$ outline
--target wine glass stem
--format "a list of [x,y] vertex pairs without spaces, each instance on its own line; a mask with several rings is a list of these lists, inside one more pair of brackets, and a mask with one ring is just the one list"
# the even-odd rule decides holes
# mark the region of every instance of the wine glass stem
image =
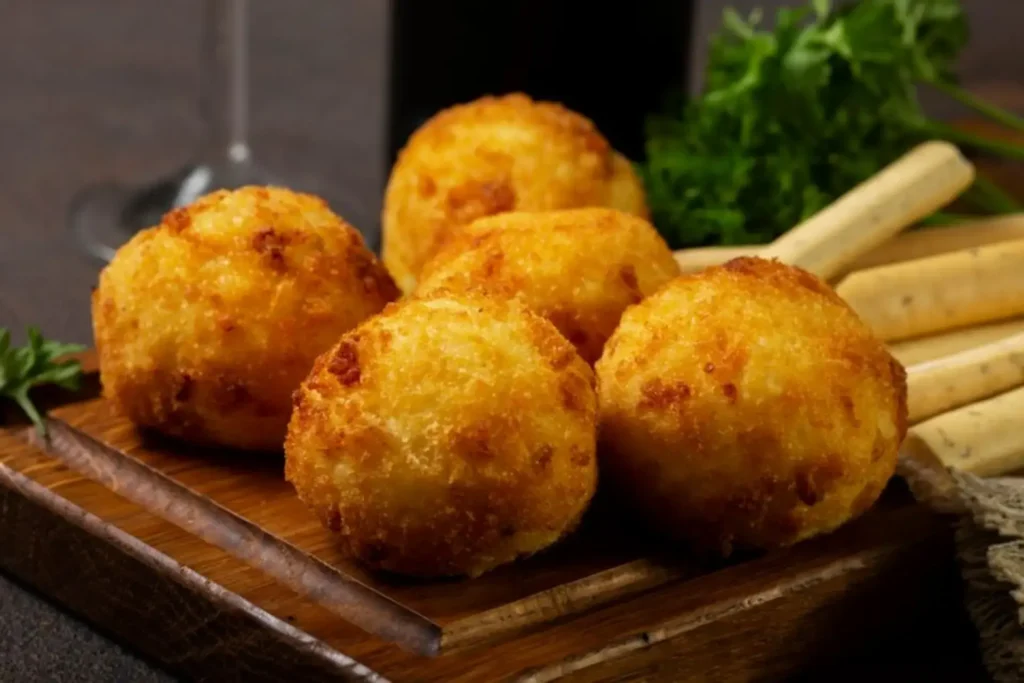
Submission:
[[206,0],[207,17],[204,23],[201,106],[203,119],[207,128],[202,163],[244,163],[250,159],[248,139],[248,0]]

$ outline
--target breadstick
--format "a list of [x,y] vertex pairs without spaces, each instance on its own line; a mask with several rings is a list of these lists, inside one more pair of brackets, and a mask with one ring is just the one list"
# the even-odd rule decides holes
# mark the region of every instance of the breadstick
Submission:
[[1004,475],[1024,468],[1024,430],[1021,425],[1024,414],[1024,386],[983,402],[972,404],[938,416],[911,428],[903,445],[903,455],[925,462],[937,462],[947,467],[954,467],[983,477]]
[[916,338],[890,345],[890,353],[907,368],[917,364],[955,354],[965,350],[984,345],[1013,335],[1019,332],[1024,332],[1024,317],[980,326],[958,329],[931,336]]
[[[966,221],[956,225],[944,227],[924,228],[900,234],[866,254],[843,270],[839,274],[897,262],[911,260],[963,249],[1016,239],[1024,239],[1024,213]],[[738,246],[713,246],[676,250],[674,255],[683,273],[695,272],[707,267],[722,264],[733,258],[762,254],[768,245],[742,245]]]
[[1024,240],[1015,240],[855,272],[849,275],[835,289],[883,340],[894,341],[950,329],[1003,319],[1024,314]]
[[865,255],[851,267],[850,271],[932,256],[939,254],[1006,241],[1024,239],[1024,214],[1013,214],[990,218],[974,220],[951,226],[919,229],[901,234]]
[[844,195],[824,209],[778,238],[759,255],[804,268],[827,280],[910,225],[950,202],[972,183],[975,175],[974,168],[961,154],[955,146],[946,142],[932,141],[920,145]]
[[[952,355],[913,366],[907,369],[909,420],[912,424],[950,410],[1008,390],[1024,383],[1024,332],[1010,337]],[[1024,414],[1020,419],[1024,430]]]

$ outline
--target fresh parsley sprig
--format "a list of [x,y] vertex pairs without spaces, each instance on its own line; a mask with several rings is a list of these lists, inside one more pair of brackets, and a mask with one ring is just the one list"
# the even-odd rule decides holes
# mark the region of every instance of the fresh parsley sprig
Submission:
[[82,375],[80,362],[73,359],[57,360],[66,355],[83,351],[83,346],[44,339],[38,329],[31,327],[27,329],[28,344],[20,347],[11,346],[11,334],[6,328],[0,328],[0,398],[6,397],[16,402],[32,421],[41,436],[46,436],[45,423],[29,397],[29,390],[37,385],[50,384],[71,390],[78,390]]
[[[679,97],[662,112],[650,116],[646,130],[646,161],[640,166],[655,224],[673,247],[767,243],[818,211],[925,139],[945,139],[962,147],[1012,159],[1024,159],[1024,146],[955,129],[925,116],[916,96],[919,87],[933,88],[1010,129],[1024,130],[1024,119],[965,92],[953,81],[953,66],[968,38],[968,26],[960,0],[862,0],[835,4],[829,0],[810,0],[801,8],[779,10],[772,28],[763,28],[759,12],[746,18],[727,10],[721,30],[711,43],[703,93],[688,102]],[[961,199],[983,213],[1021,211],[1021,205],[983,177]]]

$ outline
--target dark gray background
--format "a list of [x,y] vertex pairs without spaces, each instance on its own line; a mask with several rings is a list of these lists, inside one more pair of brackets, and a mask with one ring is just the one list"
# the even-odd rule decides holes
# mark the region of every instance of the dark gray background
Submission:
[[[98,268],[79,254],[66,236],[65,215],[69,198],[87,183],[110,180],[144,182],[187,162],[200,138],[195,103],[201,6],[199,0],[85,0],[0,0],[0,326],[39,325],[48,336],[90,343],[88,296]],[[382,0],[254,0],[252,21],[253,139],[257,157],[292,182],[323,195],[358,228],[375,229],[384,174],[382,163],[387,4]],[[171,680],[112,642],[0,575],[0,681],[154,681]],[[1024,51],[1019,48],[1024,6],[1019,0],[964,0],[974,20],[977,36],[963,62],[962,74],[976,91],[1024,111]],[[750,0],[700,2],[693,70],[699,74],[706,37],[726,3],[742,9],[787,3]],[[954,112],[936,102],[937,112]]]

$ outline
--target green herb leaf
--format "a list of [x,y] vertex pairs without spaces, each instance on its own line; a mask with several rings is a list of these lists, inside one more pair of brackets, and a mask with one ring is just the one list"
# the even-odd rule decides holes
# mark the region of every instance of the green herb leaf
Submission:
[[[757,12],[745,18],[730,10],[725,13],[721,31],[712,39],[703,93],[687,103],[677,96],[663,111],[649,117],[646,127],[646,160],[640,166],[655,224],[674,248],[715,244],[753,244],[769,242],[824,207],[924,140],[937,137],[1011,158],[1024,158],[1024,148],[960,133],[926,118],[916,98],[919,85],[935,84],[952,96],[966,99],[951,83],[953,66],[967,40],[968,28],[959,0],[862,0],[839,5],[823,0],[811,0],[805,8],[779,10],[772,30],[761,27]],[[991,210],[1020,210],[1019,205],[989,187],[975,192]],[[976,98],[971,101],[977,111],[1006,123],[1020,120]]]
[[21,347],[11,347],[8,329],[0,328],[0,398],[6,397],[17,403],[34,424],[39,434],[46,437],[45,422],[28,395],[32,387],[44,384],[52,384],[66,389],[75,390],[79,388],[82,374],[80,362],[72,359],[57,360],[63,356],[82,351],[85,347],[75,344],[69,344],[45,339],[37,328],[30,327],[27,331],[28,344]]

